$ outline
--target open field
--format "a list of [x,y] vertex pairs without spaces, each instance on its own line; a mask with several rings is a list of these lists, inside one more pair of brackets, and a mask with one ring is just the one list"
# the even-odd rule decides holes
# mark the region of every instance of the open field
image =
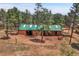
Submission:
[[[44,36],[44,40],[45,42],[44,43],[40,42],[41,36],[37,36],[33,37],[35,36],[31,36],[17,35],[9,35],[10,39],[0,39],[0,55],[8,55],[6,56],[10,55],[14,55],[19,56],[17,55],[25,56],[29,55],[34,56],[38,56],[36,55],[41,56],[49,56],[64,55],[69,55],[67,56],[72,55],[79,55],[79,46],[78,48],[79,43],[77,42],[79,42],[78,38],[79,40],[79,35],[75,33],[74,33],[71,45],[69,45],[69,37],[68,36],[64,36],[61,40],[58,40],[57,37],[53,36],[55,37],[51,36]],[[0,37],[4,36],[5,34],[3,30],[1,31],[0,32]]]

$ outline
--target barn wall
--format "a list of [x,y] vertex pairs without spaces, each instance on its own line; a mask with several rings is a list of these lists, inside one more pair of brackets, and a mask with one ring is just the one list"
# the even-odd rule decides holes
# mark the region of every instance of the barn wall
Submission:
[[49,32],[45,31],[44,32],[45,37],[46,36],[50,36],[61,35],[61,31],[47,31]]
[[59,31],[58,30],[57,35],[61,35],[61,31]]
[[[47,31],[49,32],[45,31],[43,33],[44,36],[50,36],[57,35],[61,35],[61,31],[55,31],[57,32],[53,31]],[[41,31],[32,31],[32,35],[35,36],[40,36],[41,35]],[[24,30],[19,30],[19,34],[26,35],[28,35],[28,31]]]
[[[53,31],[43,31],[43,35],[46,36],[51,36],[55,35],[53,36],[57,35],[61,35],[61,31],[55,31],[57,32]],[[32,34],[36,36],[37,35],[41,35],[41,31],[32,31]]]
[[26,30],[19,30],[19,34],[26,35],[27,35]]
[[41,31],[32,31],[32,35],[36,36],[37,34],[38,36],[41,35]]

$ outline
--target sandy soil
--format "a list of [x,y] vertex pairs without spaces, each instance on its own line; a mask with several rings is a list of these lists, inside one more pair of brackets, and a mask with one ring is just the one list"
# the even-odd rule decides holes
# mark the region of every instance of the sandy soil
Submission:
[[[34,56],[51,56],[66,55],[79,55],[79,46],[78,48],[79,42],[78,44],[79,40],[79,34],[75,33],[73,35],[72,41],[70,45],[69,44],[69,35],[70,33],[66,31],[63,31],[67,33],[68,33],[68,37],[67,34],[60,40],[58,40],[58,37],[54,36],[44,36],[43,38],[44,42],[41,42],[41,36],[31,36],[17,35],[13,35],[9,34],[10,39],[9,37],[9,39],[5,39],[4,41],[4,39],[0,39],[0,55],[7,56],[13,55],[14,56],[19,56],[17,55],[24,56],[29,56],[27,55]],[[0,30],[0,38],[6,35],[5,34],[4,30],[3,29],[1,32]]]

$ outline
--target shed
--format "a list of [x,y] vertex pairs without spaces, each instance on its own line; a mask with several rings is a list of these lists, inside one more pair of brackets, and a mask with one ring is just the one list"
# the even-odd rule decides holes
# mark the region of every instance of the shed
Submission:
[[21,34],[26,35],[27,33],[26,34],[28,27],[26,24],[20,24],[18,30],[19,28],[19,34]]
[[45,25],[44,27],[44,31],[62,31],[62,26],[60,25]]
[[54,35],[60,35],[62,30],[62,26],[60,25],[40,25],[28,24],[20,24],[19,27],[19,33],[21,34],[23,34],[27,35],[25,34],[33,35],[31,34],[36,35],[41,35],[41,30],[42,28],[44,32],[49,32]]
[[43,27],[41,25],[37,25],[29,24],[20,24],[19,27],[19,34],[24,34],[33,35],[31,34],[36,35],[38,34],[35,32],[41,31],[39,30]]
[[44,25],[44,32],[45,34],[43,35],[61,35],[62,27],[61,25]]
[[62,34],[62,26],[58,25],[50,25],[49,27],[53,34],[54,35],[58,35],[58,36]]

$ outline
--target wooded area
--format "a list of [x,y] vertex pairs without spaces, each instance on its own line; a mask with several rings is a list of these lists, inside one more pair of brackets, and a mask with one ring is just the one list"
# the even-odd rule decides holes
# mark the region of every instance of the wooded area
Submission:
[[[3,28],[7,30],[5,31],[7,38],[8,36],[8,32],[9,30],[13,31],[17,29],[15,28],[19,26],[19,24],[23,23],[27,24],[31,24],[44,25],[49,25],[47,26],[56,24],[57,26],[57,24],[62,26],[65,27],[65,26],[71,28],[71,36],[72,38],[74,28],[77,24],[78,23],[75,23],[79,21],[79,3],[73,3],[72,7],[71,7],[70,11],[67,15],[63,15],[59,13],[53,14],[52,14],[51,10],[48,9],[43,7],[41,3],[36,3],[35,6],[36,4],[36,8],[33,10],[35,10],[34,14],[31,14],[29,10],[27,9],[26,8],[25,12],[19,10],[18,8],[14,7],[10,9],[7,10],[7,11],[4,9],[0,9],[0,28]],[[70,37],[70,41],[71,43],[71,39]]]
[[[74,48],[79,50],[79,44],[78,44],[79,42],[79,3],[73,3],[73,4],[70,9],[70,13],[69,11],[68,14],[64,15],[60,13],[57,13],[53,14],[54,11],[49,10],[49,9],[44,7],[42,3],[36,3],[35,6],[35,10],[34,8],[35,12],[33,14],[29,11],[31,10],[25,9],[25,11],[22,11],[18,9],[18,8],[14,6],[13,8],[5,10],[6,9],[2,8],[0,10],[0,47],[1,45],[0,52],[0,53],[2,56],[1,52],[4,53],[3,55],[9,54],[10,56],[12,52],[13,53],[16,53],[12,55],[19,55],[17,54],[24,55],[57,55],[55,54],[60,55],[75,55],[73,54],[79,55],[79,52],[74,52],[75,50],[71,48]],[[21,53],[17,52],[20,51]],[[78,33],[76,33],[77,31]],[[8,53],[6,53],[7,51]],[[11,53],[9,53],[10,51]],[[44,35],[45,34],[47,35]],[[6,39],[8,40],[5,40]]]

